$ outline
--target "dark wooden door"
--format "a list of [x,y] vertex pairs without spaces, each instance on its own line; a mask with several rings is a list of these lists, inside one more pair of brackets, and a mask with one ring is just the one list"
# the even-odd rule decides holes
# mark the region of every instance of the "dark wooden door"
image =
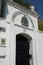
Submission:
[[16,38],[16,65],[30,65],[29,54],[29,43],[26,38],[20,35],[17,35]]

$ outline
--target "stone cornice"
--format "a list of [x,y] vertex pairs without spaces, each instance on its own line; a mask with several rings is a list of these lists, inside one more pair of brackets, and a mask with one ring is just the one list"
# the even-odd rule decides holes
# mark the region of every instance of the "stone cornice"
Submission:
[[32,12],[32,11],[16,3],[11,1],[7,1],[8,5],[9,5],[18,9],[22,11],[35,17],[38,18],[39,16],[36,12]]

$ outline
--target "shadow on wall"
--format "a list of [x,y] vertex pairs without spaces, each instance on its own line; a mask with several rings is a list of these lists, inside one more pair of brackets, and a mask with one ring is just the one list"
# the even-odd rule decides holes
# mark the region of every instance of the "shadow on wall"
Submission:
[[5,0],[0,0],[0,16],[1,18],[5,18],[7,16],[8,12],[7,1]]
[[29,9],[30,9],[30,7],[31,3],[30,3],[26,0],[26,2],[25,2],[22,0],[13,0],[13,2],[15,2]]

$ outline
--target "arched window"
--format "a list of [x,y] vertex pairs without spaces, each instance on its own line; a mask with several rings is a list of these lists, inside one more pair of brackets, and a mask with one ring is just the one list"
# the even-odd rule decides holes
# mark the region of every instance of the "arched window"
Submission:
[[21,23],[22,25],[28,27],[29,25],[28,19],[24,16],[23,18],[22,16]]

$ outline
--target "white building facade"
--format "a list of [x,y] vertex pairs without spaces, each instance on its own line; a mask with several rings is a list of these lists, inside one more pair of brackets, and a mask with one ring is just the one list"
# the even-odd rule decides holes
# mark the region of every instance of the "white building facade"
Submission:
[[[38,14],[33,10],[32,12],[31,10],[28,10],[21,6],[20,6],[17,4],[16,3],[8,2],[5,9],[5,15],[7,15],[5,19],[0,18],[0,65],[18,65],[20,60],[22,60],[16,56],[18,56],[17,54],[19,54],[19,52],[17,52],[17,49],[18,51],[23,51],[23,50],[18,50],[18,47],[19,47],[19,49],[23,49],[24,48],[24,51],[26,51],[26,52],[21,52],[22,53],[22,57],[21,57],[23,61],[21,62],[23,64],[22,62],[25,61],[26,62],[26,60],[23,60],[23,58],[25,58],[26,59],[27,58],[28,60],[27,60],[29,63],[27,63],[28,65],[43,65],[43,32],[41,32],[38,30]],[[25,45],[28,42],[28,44],[29,46],[26,47],[24,48],[24,46],[23,47],[21,45],[23,45],[23,44]],[[25,57],[23,57],[23,55],[24,53],[28,53],[26,58]],[[18,43],[20,43],[21,44],[20,46],[23,48],[20,48]],[[27,49],[27,50],[25,50],[25,48]],[[30,58],[27,58],[27,57],[30,57]],[[30,56],[28,56],[30,54]],[[17,58],[19,59],[17,60]],[[27,39],[25,40],[25,39]],[[19,41],[17,42],[17,41]],[[28,47],[28,49],[27,48]],[[29,50],[27,51],[27,50]],[[26,64],[24,63],[24,64]],[[24,41],[23,40],[24,40]],[[27,41],[26,41],[27,40]],[[23,44],[22,43],[23,43]],[[25,44],[24,44],[25,43]],[[18,44],[18,45],[17,44]],[[18,47],[17,47],[18,46]],[[20,56],[19,56],[20,57]],[[22,58],[23,57],[23,58]],[[19,60],[19,61],[18,61]],[[17,64],[18,63],[18,64]],[[20,65],[21,65],[21,64]]]

